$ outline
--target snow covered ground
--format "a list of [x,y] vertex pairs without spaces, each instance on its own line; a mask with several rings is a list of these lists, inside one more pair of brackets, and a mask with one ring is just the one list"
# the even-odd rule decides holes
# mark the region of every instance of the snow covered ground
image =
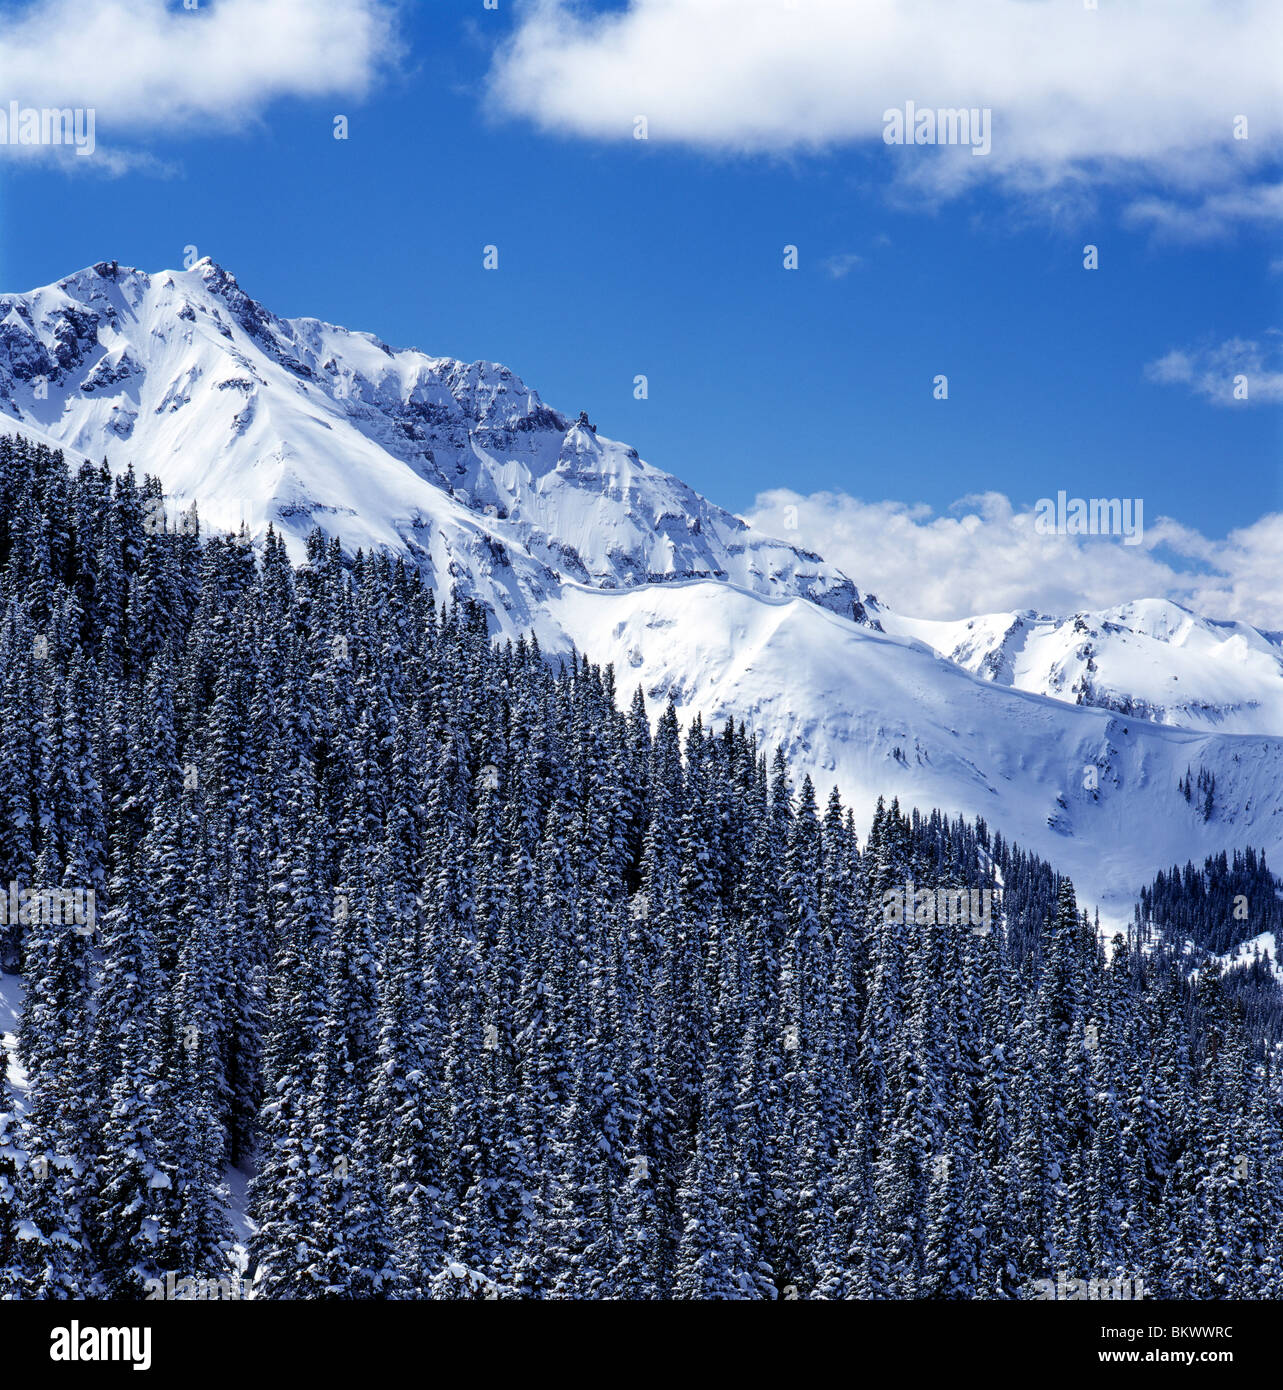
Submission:
[[1269,956],[1274,976],[1278,983],[1283,987],[1283,968],[1280,964],[1277,944],[1274,933],[1266,932],[1243,942],[1229,952],[1219,958],[1223,967],[1227,969],[1235,967],[1250,966],[1255,956]]
[[0,970],[0,1054],[9,1088],[6,1094],[0,1087],[0,1106],[7,1107],[11,1105],[20,1112],[23,1107],[27,1089],[26,1075],[16,1056],[18,1026],[25,998],[25,988],[21,977]]

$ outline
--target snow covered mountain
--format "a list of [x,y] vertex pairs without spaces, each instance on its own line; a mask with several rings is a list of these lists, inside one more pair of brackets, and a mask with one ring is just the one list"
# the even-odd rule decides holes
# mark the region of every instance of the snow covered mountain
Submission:
[[147,273],[103,262],[29,294],[0,295],[0,410],[72,451],[155,474],[182,508],[195,499],[204,526],[261,533],[272,522],[301,558],[303,539],[315,524],[341,537],[347,548],[390,546],[412,553],[443,591],[456,584],[485,601],[509,634],[538,625],[544,601],[563,580],[610,588],[701,577],[727,579],[766,596],[800,595],[847,614],[858,597],[850,580],[819,557],[758,533],[672,476],[644,463],[633,449],[599,435],[583,414],[574,422],[546,405],[507,367],[394,350],[376,338],[308,318],[280,319],[244,293],[233,276],[206,258],[187,271]]
[[[902,803],[983,817],[1069,874],[1112,924],[1129,919],[1135,892],[1158,869],[1249,844],[1264,846],[1273,864],[1283,863],[1283,738],[1178,729],[989,682],[930,652],[915,638],[875,631],[800,600],[763,600],[726,584],[695,584],[607,595],[568,585],[551,604],[557,620],[597,660],[614,662],[622,689],[642,688],[653,703],[672,697],[680,709],[720,721],[730,714],[743,720],[771,745],[777,744],[824,789],[836,783],[866,811],[880,794],[900,796]],[[1215,805],[1208,819],[1176,789],[1187,769],[1215,774]]]
[[991,614],[947,623],[903,617],[867,599],[868,608],[885,630],[920,639],[938,654],[997,684],[1179,727],[1247,733],[1283,733],[1283,634],[1263,632],[1245,623],[1211,621],[1167,600],[1149,599],[1061,618],[1025,612]]
[[[207,259],[188,270],[148,274],[104,262],[34,292],[0,296],[0,421],[70,452],[156,475],[180,509],[195,500],[204,526],[281,530],[296,557],[314,524],[342,537],[346,548],[389,546],[411,555],[441,591],[456,586],[488,604],[502,633],[535,630],[547,650],[576,648],[616,667],[625,696],[640,683],[655,707],[671,696],[683,717],[741,718],[826,788],[835,782],[867,815],[877,795],[977,815],[1073,874],[1081,892],[1115,920],[1129,915],[1134,893],[1160,866],[1251,843],[1283,862],[1283,640],[1239,624],[1212,624],[1168,602],[1148,601],[1062,620],[1015,612],[944,624],[904,618],[859,593],[851,579],[818,556],[758,533],[589,424],[554,411],[507,368],[394,349],[371,336],[306,318],[280,319],[244,293],[233,277]],[[1216,777],[1211,814],[1176,790],[1187,768]]]

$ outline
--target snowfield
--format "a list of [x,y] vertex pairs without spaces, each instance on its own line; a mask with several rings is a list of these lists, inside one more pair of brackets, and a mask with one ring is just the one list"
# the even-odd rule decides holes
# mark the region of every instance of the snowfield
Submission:
[[1025,613],[1001,613],[948,622],[906,618],[871,604],[885,630],[919,638],[939,654],[992,682],[1077,703],[1092,704],[1164,723],[1222,732],[1283,733],[1283,636],[1259,631],[1246,623],[1208,620],[1168,600],[1149,599],[1061,618]]
[[[1070,874],[1111,924],[1130,921],[1136,890],[1159,869],[1246,844],[1263,845],[1274,862],[1283,861],[1283,738],[1181,729],[1063,702],[980,679],[906,636],[879,633],[799,600],[769,602],[724,584],[703,583],[607,595],[569,584],[550,605],[559,625],[595,660],[613,662],[623,694],[640,685],[653,706],[672,697],[683,716],[744,719],[769,744],[780,744],[799,770],[808,770],[822,791],[836,783],[868,823],[877,795],[898,796],[902,803],[985,817],[989,824]],[[1218,808],[1208,822],[1175,788],[1190,766],[1214,771]]]
[[1265,932],[1240,943],[1229,952],[1217,958],[1225,970],[1251,966],[1254,957],[1269,957],[1272,972],[1279,985],[1283,988],[1283,967],[1280,963],[1276,938],[1274,932]]

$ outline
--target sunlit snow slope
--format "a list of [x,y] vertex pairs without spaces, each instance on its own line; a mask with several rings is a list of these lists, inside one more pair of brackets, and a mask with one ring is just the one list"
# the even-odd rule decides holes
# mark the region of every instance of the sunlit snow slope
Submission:
[[871,604],[885,630],[917,637],[937,652],[987,680],[1019,689],[1184,727],[1233,732],[1283,733],[1283,638],[1243,623],[1211,621],[1167,600],[1148,599],[1059,619],[1033,613],[1000,613],[947,622],[912,619]]
[[[905,804],[976,814],[1069,873],[1114,922],[1129,917],[1136,889],[1158,869],[1234,846],[1263,845],[1276,863],[1283,862],[1283,738],[1221,735],[1160,725],[1096,708],[1076,706],[982,680],[907,637],[878,633],[802,601],[766,601],[725,584],[699,583],[609,595],[567,585],[550,606],[558,624],[597,660],[613,662],[624,691],[640,686],[655,703],[672,698],[684,713],[743,719],[770,745],[778,743],[824,792],[835,783],[867,813],[878,795],[898,795]],[[1208,822],[1175,789],[1187,768],[1208,768],[1216,776],[1217,806]]]

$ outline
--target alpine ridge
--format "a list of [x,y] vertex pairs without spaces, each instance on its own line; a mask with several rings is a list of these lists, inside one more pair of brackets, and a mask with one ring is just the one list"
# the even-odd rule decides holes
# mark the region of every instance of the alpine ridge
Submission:
[[[548,406],[507,367],[393,349],[376,338],[309,318],[281,319],[247,295],[230,273],[205,258],[188,270],[150,274],[105,261],[31,293],[0,296],[0,411],[73,452],[154,474],[180,509],[195,502],[203,525],[260,536],[272,524],[297,560],[314,525],[340,537],[346,549],[390,547],[410,554],[443,592],[456,585],[488,605],[506,635],[540,625],[542,605],[562,581],[610,589],[693,578],[727,579],[764,596],[802,596],[846,614],[859,598],[850,579],[817,556],[758,533],[675,478],[641,461],[635,450],[598,434],[584,414],[574,421]],[[560,634],[540,633],[555,648]]]

